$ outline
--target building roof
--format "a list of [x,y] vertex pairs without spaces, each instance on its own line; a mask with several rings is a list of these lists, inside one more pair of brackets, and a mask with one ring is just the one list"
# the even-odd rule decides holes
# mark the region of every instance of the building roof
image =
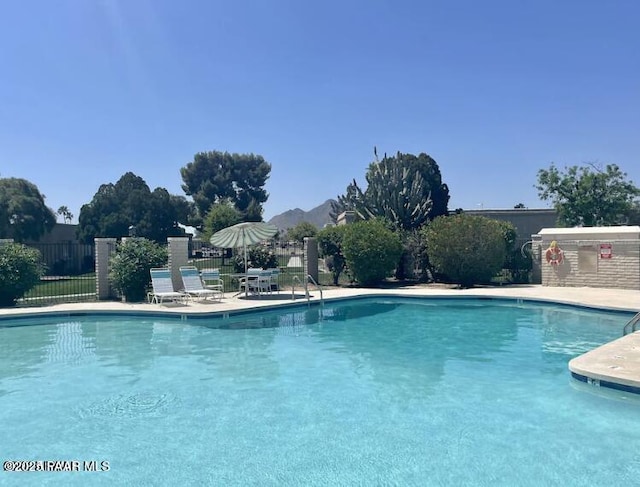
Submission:
[[600,237],[632,239],[633,238],[640,238],[640,226],[610,226],[608,227],[584,227],[562,228],[544,228],[537,233],[541,236],[561,236],[580,237],[584,238],[589,237]]
[[552,208],[520,208],[496,209],[484,208],[482,209],[463,209],[463,213],[487,213],[510,214],[527,214],[536,213],[551,214],[555,214],[558,212]]

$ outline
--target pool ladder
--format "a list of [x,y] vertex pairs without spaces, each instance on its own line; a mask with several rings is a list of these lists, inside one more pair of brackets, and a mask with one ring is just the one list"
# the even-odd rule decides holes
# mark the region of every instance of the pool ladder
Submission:
[[637,313],[637,314],[633,316],[629,322],[624,326],[623,331],[623,336],[636,331],[636,327],[640,321],[640,312]]
[[[310,297],[309,290],[308,286],[309,282],[313,283],[320,292],[320,301],[322,306],[324,304],[322,287],[317,283],[311,275],[307,275],[304,284],[305,294],[308,304],[310,304]],[[300,279],[297,275],[294,275],[292,279],[293,283],[298,282],[302,287],[302,283]],[[295,285],[292,285],[292,300],[295,300]]]

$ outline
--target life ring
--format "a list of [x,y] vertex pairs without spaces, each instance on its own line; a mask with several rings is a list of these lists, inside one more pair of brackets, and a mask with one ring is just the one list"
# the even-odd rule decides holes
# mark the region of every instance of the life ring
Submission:
[[558,246],[556,241],[552,241],[549,247],[546,251],[545,256],[547,263],[553,266],[558,266],[562,264],[564,257],[562,249]]

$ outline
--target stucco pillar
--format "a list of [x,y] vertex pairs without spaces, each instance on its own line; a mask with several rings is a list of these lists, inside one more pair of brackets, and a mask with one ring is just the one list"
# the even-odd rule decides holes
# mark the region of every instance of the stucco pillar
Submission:
[[110,299],[113,295],[109,279],[109,262],[111,255],[115,252],[116,244],[116,238],[95,238],[95,262],[96,284],[96,295],[98,300],[105,300]]
[[318,282],[318,247],[317,240],[312,237],[304,237],[304,264],[305,280],[307,275],[311,277],[317,284]]
[[184,288],[179,268],[188,264],[188,249],[189,237],[167,237],[168,249],[168,263],[171,273],[174,290],[178,290]]

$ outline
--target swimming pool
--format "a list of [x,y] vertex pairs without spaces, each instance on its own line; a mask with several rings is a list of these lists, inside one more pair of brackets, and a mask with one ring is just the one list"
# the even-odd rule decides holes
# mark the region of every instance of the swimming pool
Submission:
[[189,320],[88,316],[0,322],[0,455],[3,460],[70,460],[85,461],[110,462],[105,472],[0,472],[0,484],[51,485],[436,485],[619,485],[634,483],[640,474],[640,400],[624,393],[599,394],[569,377],[568,360],[617,337],[630,314],[590,311],[573,307],[493,300],[445,300],[369,298],[311,307],[211,319]]

